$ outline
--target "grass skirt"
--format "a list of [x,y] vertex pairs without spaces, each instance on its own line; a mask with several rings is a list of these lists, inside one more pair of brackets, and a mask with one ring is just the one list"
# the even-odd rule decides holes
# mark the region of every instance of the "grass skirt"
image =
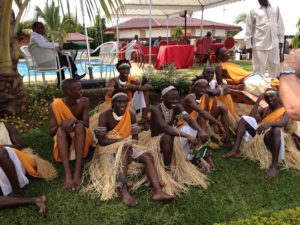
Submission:
[[[249,143],[247,143],[243,141],[241,147],[241,149],[242,155],[249,159],[253,161],[258,161],[259,163],[260,168],[265,170],[269,168],[271,166],[272,160],[272,155],[270,151],[267,147],[264,141],[264,134],[260,135],[257,134]],[[286,168],[293,168],[299,170],[300,170],[300,153],[297,148],[291,135],[287,133],[283,132],[285,143],[285,155],[284,160],[281,161],[281,164]]]
[[[195,166],[187,160],[185,159],[182,147],[180,141],[180,137],[175,137],[173,154],[171,166],[171,175],[180,186],[186,188],[181,188],[176,190],[175,187],[171,187],[173,194],[178,195],[182,192],[186,192],[189,186],[199,186],[207,190],[209,183],[208,178],[198,170],[196,166]],[[145,131],[139,134],[139,138],[140,142],[150,149],[154,158],[156,166],[159,167],[165,168],[164,165],[163,158],[160,152],[160,140],[163,135],[152,137],[150,131]]]

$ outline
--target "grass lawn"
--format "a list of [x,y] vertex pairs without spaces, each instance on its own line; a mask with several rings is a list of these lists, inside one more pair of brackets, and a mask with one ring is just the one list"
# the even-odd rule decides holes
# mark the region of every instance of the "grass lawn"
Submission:
[[[62,190],[63,178],[62,164],[54,163],[59,172],[59,178],[50,182],[32,178],[29,185],[24,189],[27,196],[47,194],[47,213],[45,217],[39,217],[35,206],[5,209],[0,211],[0,224],[6,225],[19,224],[94,224],[188,224],[210,224],[233,221],[261,213],[268,213],[299,206],[300,192],[300,174],[292,170],[281,171],[278,179],[272,182],[264,181],[264,172],[258,169],[256,164],[247,160],[222,160],[221,155],[227,150],[221,149],[214,154],[217,167],[217,171],[210,175],[211,187],[206,191],[193,187],[188,193],[177,198],[174,202],[166,204],[153,202],[150,198],[151,194],[150,189],[145,187],[133,194],[140,204],[134,208],[128,208],[121,203],[119,199],[107,203],[93,200],[86,196],[82,196],[78,193],[67,193]],[[52,141],[48,134],[47,125],[37,129],[33,130],[24,137],[24,142],[32,147],[43,157],[51,160]]]
[[[25,193],[29,196],[47,194],[47,213],[44,217],[40,217],[35,206],[12,208],[0,211],[0,224],[6,225],[25,224],[31,225],[36,224],[62,225],[79,224],[142,224],[208,224],[221,223],[236,224],[239,219],[248,218],[254,215],[269,215],[285,209],[293,209],[300,204],[300,173],[293,170],[281,170],[277,180],[268,183],[264,178],[264,171],[259,170],[257,164],[244,159],[232,160],[225,160],[220,157],[227,150],[223,149],[216,151],[214,155],[217,171],[209,175],[211,182],[211,187],[205,191],[194,187],[187,193],[177,198],[174,202],[166,204],[154,202],[150,199],[151,195],[151,189],[144,187],[133,194],[140,204],[134,208],[126,208],[119,199],[108,202],[101,202],[96,199],[91,199],[87,196],[83,196],[78,193],[67,193],[62,190],[63,180],[63,168],[61,164],[52,161],[52,140],[48,134],[48,126],[33,130],[23,137],[25,143],[30,146],[43,157],[53,162],[59,173],[59,178],[50,182],[32,178],[29,185],[24,188]],[[177,70],[189,78],[202,72],[202,68],[197,67],[189,70]],[[251,67],[249,62],[240,62],[243,67],[251,72]],[[300,209],[296,209],[297,214],[293,217],[300,218]],[[287,224],[300,224],[290,220]],[[268,216],[262,224],[267,224]],[[237,224],[247,224],[242,222]]]

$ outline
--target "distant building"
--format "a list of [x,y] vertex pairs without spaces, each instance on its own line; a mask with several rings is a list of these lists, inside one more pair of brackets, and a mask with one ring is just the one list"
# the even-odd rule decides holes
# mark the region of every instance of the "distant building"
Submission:
[[[141,40],[146,40],[149,36],[149,19],[145,18],[133,18],[119,24],[119,37],[121,41],[126,41],[131,40],[137,33]],[[160,36],[165,40],[168,32],[168,38],[172,37],[174,33],[177,26],[181,26],[184,36],[184,18],[180,17],[173,18],[169,18],[168,25],[170,31],[167,31],[167,20],[163,18],[152,18],[152,36],[154,40]],[[241,27],[233,25],[225,24],[211,21],[203,20],[203,30],[202,35],[204,36],[208,31],[212,32],[214,39],[220,39],[222,40],[226,38],[228,31],[240,31]],[[200,36],[201,19],[187,17],[187,37],[190,39],[199,38]],[[112,27],[105,29],[104,32],[106,34],[114,34],[116,40],[116,26],[112,26]]]
[[[85,44],[86,42],[86,36],[80,33],[76,32],[74,33],[67,33],[66,40],[68,42],[78,43]],[[88,36],[88,40],[89,42],[93,42],[94,40],[93,38],[89,37]]]

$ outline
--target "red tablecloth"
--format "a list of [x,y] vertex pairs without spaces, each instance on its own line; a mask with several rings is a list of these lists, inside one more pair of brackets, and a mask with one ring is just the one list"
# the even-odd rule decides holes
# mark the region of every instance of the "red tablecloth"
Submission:
[[194,45],[171,45],[169,46],[160,46],[157,58],[157,62],[155,68],[157,69],[161,69],[165,63],[172,64],[170,63],[175,63],[177,69],[185,68],[189,68],[193,66],[194,49]]

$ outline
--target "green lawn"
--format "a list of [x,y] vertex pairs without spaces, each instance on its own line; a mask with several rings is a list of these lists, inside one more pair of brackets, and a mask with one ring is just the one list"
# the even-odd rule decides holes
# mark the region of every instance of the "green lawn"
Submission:
[[[285,209],[299,207],[300,191],[300,174],[292,170],[281,171],[278,179],[272,182],[264,181],[264,172],[258,169],[256,164],[247,160],[222,160],[221,155],[226,151],[222,149],[214,153],[217,171],[210,175],[211,187],[205,191],[193,187],[188,193],[177,198],[174,202],[166,204],[153,202],[150,198],[151,192],[148,188],[144,188],[133,194],[140,204],[134,208],[128,208],[121,203],[119,199],[109,202],[101,202],[76,193],[67,193],[62,190],[63,178],[62,164],[54,163],[59,172],[59,178],[50,182],[31,178],[29,185],[24,189],[27,196],[47,194],[47,213],[44,218],[39,216],[34,206],[0,210],[0,224],[6,225],[17,224],[49,224],[53,225],[60,224],[162,224],[207,224],[220,223],[234,221],[254,215],[264,213],[270,213]],[[32,147],[43,157],[51,160],[52,141],[48,134],[48,128],[45,126],[40,129],[32,130],[28,135],[24,136],[24,142]]]

